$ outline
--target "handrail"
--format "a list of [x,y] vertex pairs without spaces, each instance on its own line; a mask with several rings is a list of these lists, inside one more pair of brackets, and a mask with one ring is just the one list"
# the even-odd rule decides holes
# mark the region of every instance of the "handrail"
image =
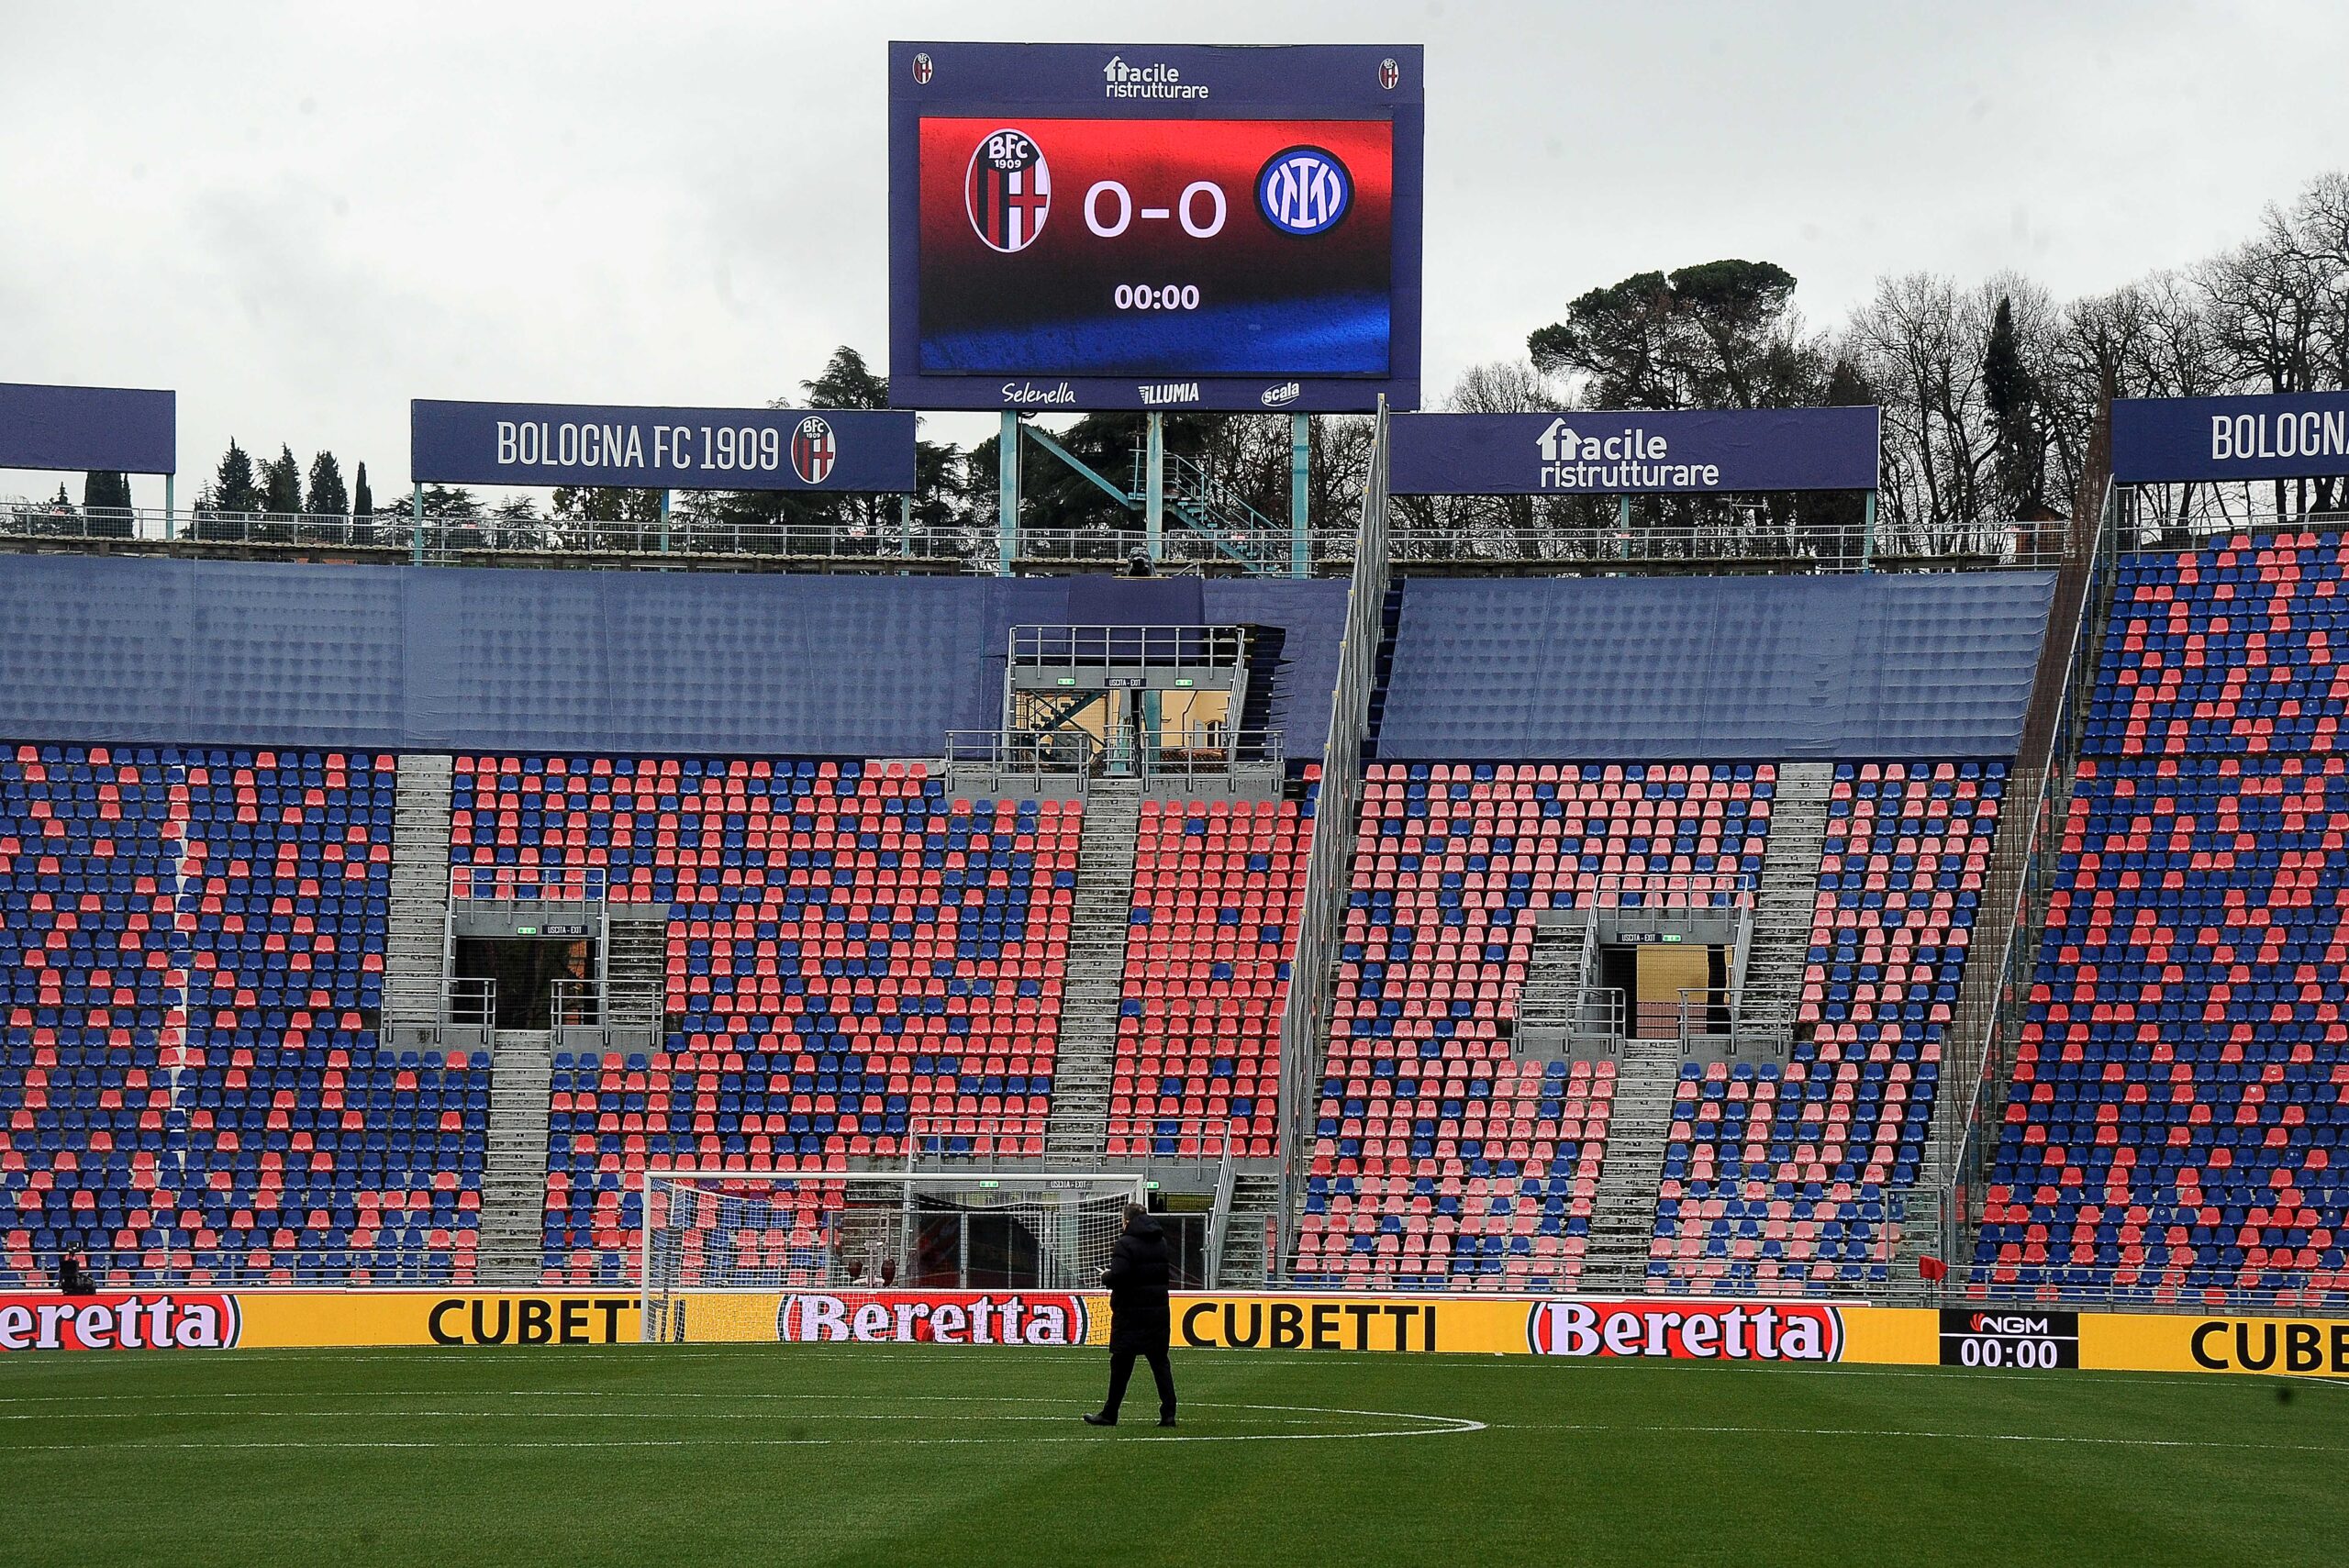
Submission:
[[2027,997],[2036,967],[2039,928],[2033,911],[2043,910],[2054,874],[2050,841],[2057,843],[2077,764],[2082,713],[2096,674],[2096,652],[2105,628],[2099,608],[2117,559],[2121,492],[2109,480],[2097,522],[2077,566],[2076,584],[2060,582],[2054,612],[2068,620],[2070,636],[2053,700],[2026,720],[2026,744],[2036,743],[2016,770],[2029,784],[2029,821],[2018,825],[2011,814],[2016,796],[2009,795],[2001,813],[2001,831],[2021,827],[2025,833],[2012,863],[2011,887],[1993,889],[2006,930],[1995,962],[1980,983],[1982,1022],[1971,1039],[1951,1038],[1966,1058],[1954,1061],[1945,1051],[1943,1094],[1964,1083],[1966,1095],[1962,1114],[1954,1108],[1932,1153],[1932,1182],[1941,1207],[1942,1248],[1964,1274],[1959,1254],[1974,1222],[1968,1178],[1975,1168],[1996,1151],[1984,1146],[2005,1082],[2001,1045],[2020,1024],[2019,1008]]
[[1309,1148],[1306,1131],[1319,1092],[1319,1071],[1332,1016],[1335,959],[1351,882],[1365,745],[1388,587],[1388,422],[1383,396],[1374,426],[1354,559],[1305,883],[1299,900],[1298,934],[1280,1021],[1280,1116],[1283,1195],[1275,1227],[1275,1260],[1286,1258]]

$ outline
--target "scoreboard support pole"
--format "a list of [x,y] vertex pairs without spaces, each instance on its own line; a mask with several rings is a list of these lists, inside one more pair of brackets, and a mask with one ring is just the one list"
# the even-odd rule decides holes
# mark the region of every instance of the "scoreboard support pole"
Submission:
[[1145,537],[1147,559],[1154,566],[1163,560],[1164,498],[1164,433],[1163,414],[1152,412],[1146,416]]
[[1018,550],[1019,517],[1020,498],[1019,468],[1021,454],[1021,429],[1018,413],[1007,410],[1001,416],[998,439],[998,575],[1011,576]]
[[1311,575],[1308,530],[1309,449],[1310,438],[1309,416],[1303,414],[1291,415],[1290,577],[1301,579]]
[[660,497],[659,526],[659,553],[664,555],[670,553],[671,542],[671,525],[673,492],[667,488],[662,488]]
[[1877,502],[1878,493],[1873,489],[1865,494],[1864,528],[1861,550],[1860,570],[1864,573],[1872,572],[1876,543]]
[[167,473],[163,477],[164,505],[163,537],[166,543],[173,540],[175,530],[174,517],[175,514],[174,496],[175,475]]
[[412,499],[412,563],[420,566],[424,562],[424,488],[422,482],[413,482]]

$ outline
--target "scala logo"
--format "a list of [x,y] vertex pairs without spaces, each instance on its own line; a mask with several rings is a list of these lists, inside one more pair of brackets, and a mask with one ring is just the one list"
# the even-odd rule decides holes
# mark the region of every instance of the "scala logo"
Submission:
[[1268,407],[1278,407],[1286,406],[1297,400],[1301,395],[1301,383],[1293,381],[1265,389],[1261,395],[1260,403]]
[[1840,1312],[1832,1307],[1808,1303],[1757,1304],[1746,1303],[1567,1300],[1535,1304],[1527,1325],[1530,1346],[1538,1354],[1588,1357],[1832,1362],[1840,1359],[1844,1335]]
[[803,483],[811,485],[822,484],[833,471],[838,458],[838,443],[834,429],[825,418],[812,415],[803,418],[795,429],[790,447],[794,470]]
[[1022,130],[1003,128],[987,134],[974,149],[966,173],[965,196],[966,213],[974,233],[991,249],[1008,255],[1033,244],[1043,229],[1050,207],[1051,183],[1049,166],[1038,143]]
[[918,85],[928,85],[934,76],[934,63],[931,57],[924,51],[914,55],[911,64],[912,78]]
[[1335,155],[1320,148],[1300,145],[1275,154],[1262,168],[1255,183],[1256,202],[1264,219],[1280,232],[1300,238],[1317,236],[1336,228],[1350,209],[1353,188],[1350,172]]
[[953,1345],[1072,1345],[1085,1341],[1088,1312],[1083,1297],[1067,1294],[876,1293],[852,1297],[829,1294],[797,1294],[783,1296],[777,1311],[776,1336],[783,1342],[937,1343]]
[[53,1296],[0,1296],[0,1351],[36,1350],[93,1351],[156,1349],[212,1350],[234,1348],[242,1328],[236,1297],[228,1295],[158,1292],[63,1297]]

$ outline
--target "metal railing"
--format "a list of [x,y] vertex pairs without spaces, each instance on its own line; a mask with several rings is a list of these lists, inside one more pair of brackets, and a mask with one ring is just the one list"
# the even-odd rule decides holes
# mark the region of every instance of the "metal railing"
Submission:
[[1039,671],[1099,678],[1119,671],[1141,668],[1233,670],[1246,663],[1251,633],[1241,626],[1110,626],[1024,625],[1010,628],[1008,653],[1012,665],[1021,672]]
[[1241,730],[1216,726],[1183,729],[1172,735],[1146,736],[1140,762],[1141,773],[1149,776],[1197,781],[1230,774],[1237,766],[1247,766],[1278,772],[1284,765],[1285,738],[1281,730]]
[[1997,857],[1978,903],[1998,915],[2004,934],[1989,969],[1977,979],[1973,974],[1944,1051],[1940,1092],[1963,1092],[1965,1100],[1937,1119],[1943,1130],[1927,1152],[1927,1184],[1936,1189],[1942,1233],[1938,1244],[1956,1273],[1963,1273],[1980,1199],[1974,1177],[1995,1155],[2016,1039],[2037,965],[2040,925],[2056,874],[2062,830],[2078,759],[2120,536],[2118,493],[2108,487],[2104,507],[2080,557],[2059,582],[2052,635],[2065,637],[2061,673],[2026,716],[2023,750],[2002,802],[2000,833],[2024,833],[2009,855]]
[[593,904],[607,897],[607,872],[598,867],[519,866],[480,863],[452,867],[451,874],[451,901],[501,906],[556,903]]
[[[890,514],[874,519],[732,520],[677,510],[666,519],[598,520],[537,517],[429,516],[419,523],[406,508],[359,515],[218,511],[202,508],[87,508],[12,498],[0,501],[0,539],[85,543],[95,548],[128,543],[238,549],[341,550],[439,562],[525,556],[647,558],[673,564],[785,562],[993,574],[999,569],[999,538],[982,519],[928,525]],[[1507,521],[1502,514],[1395,517],[1388,545],[1393,564],[1475,572],[1528,567],[1571,572],[1955,570],[2050,567],[2060,563],[2063,523],[1984,523],[1909,534],[1887,526],[1871,539],[1860,527],[1798,520],[1782,527],[1735,521],[1577,521],[1537,506],[1532,523]],[[1156,566],[1163,571],[1287,575],[1292,561],[1292,530],[1207,512],[1170,491],[1170,510],[1187,525],[1163,529]],[[1146,533],[1137,528],[1026,526],[1016,539],[1015,560],[1027,569],[1117,570],[1148,550]],[[2336,516],[2203,512],[2166,525],[2159,537],[2172,542],[2246,528],[2342,526]],[[1305,561],[1308,572],[1333,573],[1352,566],[1359,527],[1316,525],[1307,529]]]
[[493,977],[454,977],[445,983],[441,1002],[441,1021],[450,1027],[492,1030],[495,1026],[497,1014],[497,981]]
[[[1573,904],[1623,912],[1647,910],[1660,917],[1675,909],[1745,907],[1753,902],[1757,881],[1752,873],[1611,873],[1597,874],[1587,887],[1575,890]],[[1637,917],[1619,912],[1618,922]]]
[[661,988],[648,984],[613,984],[607,979],[559,978],[552,983],[550,1002],[550,1023],[556,1028],[661,1028],[664,1021],[666,997]]
[[1071,728],[1052,730],[949,730],[942,763],[948,771],[962,770],[967,782],[981,773],[991,790],[1018,789],[1023,785],[1041,794],[1053,788],[1074,791],[1080,798],[1088,793],[1090,780],[1099,770],[1100,745],[1086,730]]
[[1388,419],[1383,397],[1375,421],[1334,692],[1305,882],[1298,899],[1298,932],[1281,1018],[1279,1092],[1283,1189],[1275,1229],[1275,1261],[1288,1256],[1310,1141],[1305,1133],[1316,1107],[1334,998],[1336,961],[1352,878],[1363,769],[1379,651],[1384,639],[1388,584]]

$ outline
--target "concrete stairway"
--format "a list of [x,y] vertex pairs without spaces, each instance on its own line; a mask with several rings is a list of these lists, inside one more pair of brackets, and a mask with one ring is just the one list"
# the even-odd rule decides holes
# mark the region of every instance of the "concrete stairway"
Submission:
[[1586,940],[1588,928],[1585,911],[1563,908],[1538,916],[1525,980],[1518,1001],[1517,1020],[1520,1030],[1567,1030],[1577,1027],[1586,1001],[1583,984]]
[[1581,1288],[1595,1293],[1636,1293],[1644,1286],[1681,1052],[1678,1040],[1631,1040],[1623,1044]]
[[1267,1283],[1266,1232],[1281,1203],[1282,1183],[1277,1172],[1235,1173],[1220,1247],[1219,1289],[1255,1288]]
[[[607,908],[608,951],[605,956],[605,973],[614,1003],[614,1017],[605,1021],[614,1026],[645,1026],[658,1032],[662,1026],[666,987],[669,915],[665,906],[611,904]],[[649,1016],[643,1010],[643,998],[663,998],[652,1004]]]
[[492,1087],[477,1253],[477,1283],[485,1286],[536,1286],[541,1275],[552,1051],[548,1031],[497,1030],[492,1053]]
[[1104,1156],[1139,829],[1140,784],[1134,780],[1102,780],[1093,784],[1085,809],[1045,1148],[1046,1158],[1062,1163],[1096,1163]]
[[1780,1033],[1790,1029],[1799,1006],[1813,923],[1834,765],[1825,762],[1789,762],[1779,765],[1766,849],[1757,891],[1752,933],[1737,1008],[1742,1027]]
[[389,916],[384,961],[384,1012],[386,1025],[431,1025],[440,1022],[444,982],[445,945],[450,884],[451,758],[445,754],[403,753],[397,760]]

